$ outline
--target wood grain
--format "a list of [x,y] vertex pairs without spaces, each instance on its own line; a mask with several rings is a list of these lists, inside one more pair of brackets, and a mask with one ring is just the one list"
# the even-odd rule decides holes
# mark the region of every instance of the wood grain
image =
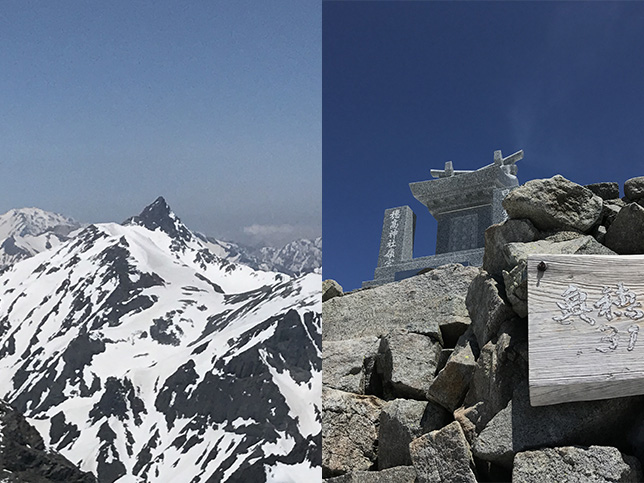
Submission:
[[[602,287],[609,287],[613,300],[619,300],[615,292],[621,282],[644,306],[644,255],[621,256],[601,255],[529,255],[528,260],[529,373],[530,398],[532,406],[539,406],[574,401],[602,399],[644,394],[644,318],[633,320],[625,315],[623,309],[611,305],[614,318],[609,321],[606,316],[599,316],[600,309],[593,305],[603,297]],[[596,321],[593,326],[576,315],[571,315],[562,323],[552,317],[563,317],[566,312],[556,304],[568,302],[563,296],[572,284],[587,295],[586,306],[593,311],[584,313]],[[619,337],[616,349],[610,350],[611,342],[601,340],[613,333],[613,329],[599,330],[603,326],[615,327]],[[628,350],[631,335],[627,330],[636,325],[640,331],[632,349]],[[544,272],[537,269],[542,261],[548,266]],[[633,309],[634,303],[628,302],[627,306]],[[621,316],[615,315],[615,311],[622,312]],[[568,301],[573,307],[579,305]]]

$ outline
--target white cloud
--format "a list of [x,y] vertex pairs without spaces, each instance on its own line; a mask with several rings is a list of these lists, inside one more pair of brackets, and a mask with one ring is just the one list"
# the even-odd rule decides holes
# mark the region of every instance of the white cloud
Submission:
[[288,224],[276,225],[265,225],[253,224],[253,225],[244,227],[243,232],[248,235],[263,237],[267,236],[280,235],[290,234],[294,232],[294,227]]

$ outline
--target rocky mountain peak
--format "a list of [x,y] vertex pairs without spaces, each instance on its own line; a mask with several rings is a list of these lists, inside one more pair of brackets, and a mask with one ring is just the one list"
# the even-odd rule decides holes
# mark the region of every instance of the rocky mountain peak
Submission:
[[142,226],[152,231],[159,229],[170,236],[174,239],[180,239],[188,242],[192,237],[191,233],[174,213],[163,197],[159,196],[155,201],[146,207],[139,215],[129,218],[122,223],[124,225],[134,224]]

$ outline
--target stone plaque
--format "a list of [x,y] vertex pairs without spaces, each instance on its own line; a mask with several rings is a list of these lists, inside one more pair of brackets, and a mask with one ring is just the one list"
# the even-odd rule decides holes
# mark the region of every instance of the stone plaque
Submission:
[[415,224],[415,215],[409,206],[402,206],[385,210],[378,263],[378,267],[388,267],[403,261],[411,260],[413,256],[413,251]]
[[580,255],[529,255],[528,262],[529,361],[530,402],[534,406],[539,406],[574,401],[603,399],[644,394],[644,332],[639,334],[644,324],[644,256]]

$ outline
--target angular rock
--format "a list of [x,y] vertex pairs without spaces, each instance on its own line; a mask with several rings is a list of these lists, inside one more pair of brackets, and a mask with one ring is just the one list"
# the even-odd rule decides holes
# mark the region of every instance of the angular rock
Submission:
[[599,243],[603,243],[604,242],[607,229],[605,226],[601,225],[597,226],[593,229],[592,235]]
[[[512,397],[514,390],[527,380],[528,374],[528,349],[527,326],[524,321],[515,320],[505,323],[496,342],[489,341],[481,350],[462,409],[455,412],[455,417],[462,425],[469,441],[473,441],[474,434],[478,434],[498,412],[505,408]],[[463,417],[471,423],[471,427]]]
[[42,438],[36,429],[27,422],[23,415],[4,402],[0,400],[0,473],[1,481],[9,483],[20,483],[24,482],[43,483],[57,482],[64,483],[94,483],[98,480],[93,474],[80,471],[75,465],[58,453],[46,448]]
[[418,436],[440,428],[447,424],[450,419],[450,414],[443,408],[433,403],[404,399],[397,399],[388,403],[384,406],[380,416],[378,459],[378,466],[379,470],[397,466],[411,465],[411,458],[409,452],[409,443]]
[[528,255],[533,254],[613,254],[616,253],[600,244],[591,235],[586,235],[563,241],[558,241],[561,239],[554,236],[548,239],[535,241],[528,243],[509,243],[504,248],[505,255],[513,267],[517,265],[520,260],[527,260]]
[[603,182],[599,183],[596,183],[583,186],[590,190],[596,195],[600,197],[604,200],[618,199],[620,194],[619,189],[619,184],[615,182]]
[[479,275],[473,280],[467,293],[466,304],[470,316],[472,329],[480,347],[486,344],[491,338],[495,336],[499,328],[503,322],[514,317],[514,312],[499,295],[499,288],[497,283],[486,271],[481,271]]
[[513,266],[504,256],[503,247],[507,244],[513,242],[522,242],[522,243],[534,241],[538,237],[539,233],[530,220],[514,219],[508,219],[503,223],[490,226],[485,232],[485,250],[483,262],[483,269],[493,276],[500,277],[504,269],[510,271]]
[[410,454],[418,476],[418,483],[436,483],[440,482],[467,483],[476,483],[472,453],[459,424],[455,421],[440,430],[435,431],[417,438],[410,443]]
[[434,401],[451,412],[455,410],[461,403],[468,389],[473,372],[476,366],[476,361],[475,352],[478,352],[475,339],[467,336],[473,333],[468,328],[468,332],[463,336],[452,353],[445,366],[437,375],[427,390],[427,397],[430,401]]
[[469,317],[464,302],[470,282],[478,272],[477,268],[454,264],[439,267],[425,274],[412,277],[405,280],[347,294],[342,297],[336,297],[324,302],[322,312],[323,340],[339,340],[369,336],[382,336],[394,329],[405,328],[412,332],[425,334],[442,341],[440,326],[457,322],[469,324]]
[[322,396],[322,461],[323,477],[330,477],[357,470],[368,470],[376,464],[377,452],[378,421],[384,402],[375,396],[362,396],[323,387]]
[[602,218],[601,224],[608,228],[613,222],[623,207],[627,205],[623,200],[618,198],[619,199],[609,200],[605,201],[602,211],[601,220]]
[[527,261],[523,259],[509,272],[503,270],[503,279],[507,298],[516,314],[523,319],[528,316],[528,310],[527,301],[528,297],[527,278]]
[[635,177],[630,179],[625,182],[624,187],[625,197],[630,201],[636,201],[640,199],[644,198],[644,175],[639,177]]
[[592,483],[619,482],[640,482],[644,480],[644,476],[641,465],[635,457],[623,455],[619,450],[613,447],[599,446],[592,446],[588,448],[572,446],[549,448],[518,453],[515,458],[512,474],[512,481],[538,483],[573,481]]
[[644,253],[644,208],[636,203],[630,203],[620,210],[613,222],[608,228],[604,240],[607,247],[619,254],[633,254]]
[[375,394],[382,391],[375,370],[375,364],[380,344],[380,339],[374,336],[356,339],[351,339],[343,341],[324,341],[322,355],[323,373],[323,385],[335,389],[358,394]]
[[400,467],[391,468],[380,471],[358,471],[335,477],[323,480],[326,483],[416,483],[416,471],[413,466],[398,466]]
[[560,404],[549,406],[532,407],[529,402],[527,383],[516,389],[508,406],[495,415],[475,440],[472,450],[475,456],[485,461],[494,462],[507,467],[511,467],[515,454],[530,449],[546,446],[597,445],[615,446],[623,444],[625,435],[632,424],[633,415],[637,413],[644,400],[642,396]]
[[591,191],[558,175],[548,179],[532,180],[513,190],[503,199],[503,206],[508,214],[509,218],[529,218],[538,230],[558,229],[563,230],[569,229],[587,232],[594,226],[600,217],[603,203],[602,198],[596,195]]
[[334,297],[340,296],[344,295],[342,287],[334,280],[330,279],[322,281],[322,301],[324,302]]
[[426,389],[434,378],[441,351],[441,345],[429,337],[421,334],[411,333],[403,329],[390,332],[382,337],[376,367],[378,373],[382,374],[384,397],[398,397],[418,399],[425,399],[425,393]]

